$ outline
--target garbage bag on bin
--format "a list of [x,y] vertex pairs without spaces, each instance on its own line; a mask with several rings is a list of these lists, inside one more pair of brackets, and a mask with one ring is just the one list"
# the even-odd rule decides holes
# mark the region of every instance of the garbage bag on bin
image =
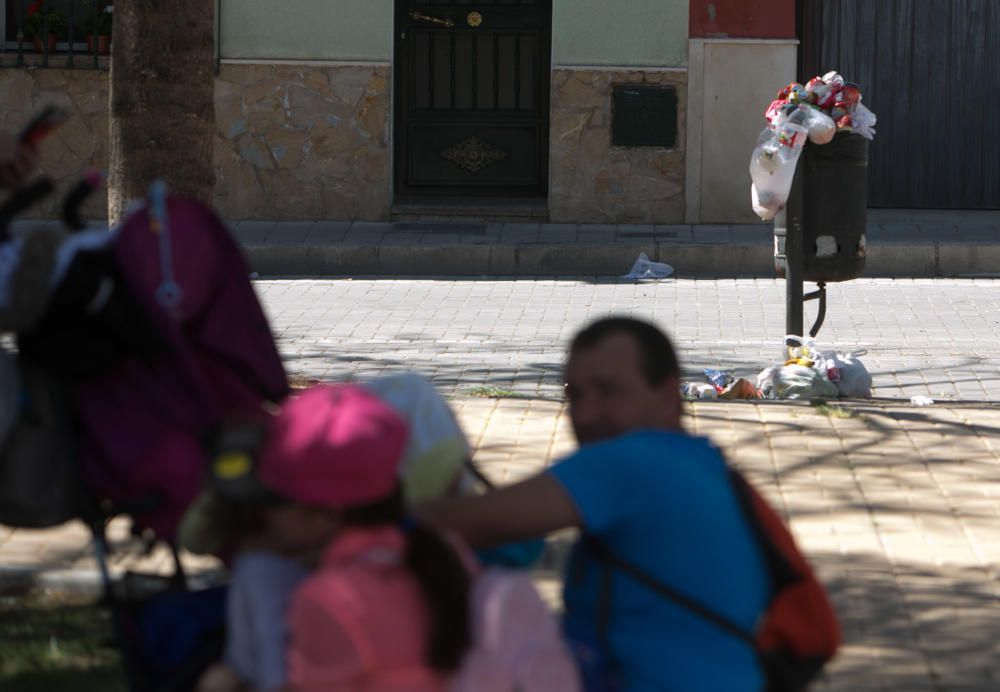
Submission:
[[751,158],[749,170],[752,179],[751,200],[755,212],[764,220],[771,220],[786,204],[800,154],[808,133],[807,128],[800,124],[786,122],[780,135],[766,128],[762,133]]

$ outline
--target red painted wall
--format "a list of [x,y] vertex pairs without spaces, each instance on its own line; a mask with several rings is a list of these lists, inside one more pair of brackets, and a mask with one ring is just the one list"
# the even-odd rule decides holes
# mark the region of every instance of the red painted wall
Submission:
[[690,36],[694,38],[796,38],[795,30],[795,0],[690,0]]

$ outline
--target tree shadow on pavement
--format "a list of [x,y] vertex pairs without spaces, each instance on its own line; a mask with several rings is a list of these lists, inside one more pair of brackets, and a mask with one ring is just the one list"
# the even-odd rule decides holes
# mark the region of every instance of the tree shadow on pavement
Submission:
[[[996,572],[1000,522],[996,500],[1000,495],[1000,405],[981,403],[916,408],[892,401],[839,401],[825,407],[783,402],[701,402],[691,406],[690,427],[709,434],[788,516],[802,546],[828,588],[843,622],[845,646],[818,689],[860,691],[875,690],[1000,690],[1000,588]],[[573,535],[551,537],[545,557],[534,573],[540,580],[559,583]],[[539,451],[515,437],[484,439],[491,453],[514,458]]]
[[[995,509],[980,511],[958,506],[967,495],[983,498],[1000,494],[1000,406],[983,401],[918,408],[896,402],[843,400],[829,403],[833,410],[845,412],[841,419],[803,403],[775,402],[736,402],[697,404],[694,408],[699,433],[717,437],[731,459],[741,465],[746,457],[759,457],[763,449],[771,462],[766,465],[756,460],[748,464],[750,473],[777,483],[791,485],[818,482],[816,477],[843,474],[853,477],[853,485],[825,485],[829,505],[848,510],[952,515],[957,508],[967,517],[997,517]],[[792,504],[787,509],[793,517],[828,511],[827,507],[813,508]],[[923,492],[949,501],[923,507],[917,499]],[[899,492],[865,493],[866,486],[895,487]]]
[[[300,325],[283,327],[277,335],[288,369],[297,376],[330,380],[363,379],[390,371],[411,370],[430,375],[443,391],[457,392],[464,388],[486,385],[510,388],[523,395],[553,398],[561,386],[565,350],[575,328],[584,324],[589,318],[578,325],[564,325],[556,332],[549,331],[523,335],[479,329],[450,328],[445,332],[402,330],[390,339],[372,340],[366,335],[331,338],[327,332]],[[910,365],[892,349],[871,348],[866,359],[873,377],[875,390],[908,401],[911,395],[922,394],[954,401],[960,397],[990,398],[989,382],[1000,382],[1000,367],[975,356],[950,357],[932,372],[924,364]],[[687,346],[684,339],[677,340],[683,380],[702,382],[704,368],[720,369],[755,382],[759,372],[776,363],[779,348],[764,350],[760,346],[741,343]],[[448,332],[449,338],[438,336]]]
[[991,588],[981,570],[953,566],[889,560],[878,554],[811,553],[810,557],[828,588],[842,623],[844,646],[825,676],[825,689],[858,692],[870,690],[994,690],[1000,686],[1000,620],[997,616],[998,600],[995,586]]

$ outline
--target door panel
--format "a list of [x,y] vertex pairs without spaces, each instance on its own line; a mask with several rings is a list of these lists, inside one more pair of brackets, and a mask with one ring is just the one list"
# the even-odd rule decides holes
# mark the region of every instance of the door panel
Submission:
[[469,191],[479,195],[508,195],[522,197],[547,193],[549,93],[551,26],[551,0],[397,0],[396,27],[396,189],[403,195],[451,195]]
[[538,134],[537,127],[526,125],[482,124],[470,125],[457,122],[454,126],[446,129],[436,124],[416,124],[411,129],[410,177],[432,185],[462,186],[478,194],[484,192],[483,186],[529,186],[535,183]]
[[870,150],[869,205],[877,207],[957,209],[1000,209],[1000,62],[1000,1],[990,0],[801,0],[801,79],[806,79],[834,68],[861,86],[864,102],[878,115],[877,133]]

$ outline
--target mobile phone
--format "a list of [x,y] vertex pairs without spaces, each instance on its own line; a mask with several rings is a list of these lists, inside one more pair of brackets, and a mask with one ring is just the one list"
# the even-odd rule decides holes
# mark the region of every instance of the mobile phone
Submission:
[[50,105],[44,108],[38,115],[34,117],[20,133],[19,138],[22,143],[36,145],[44,139],[69,118],[69,112],[61,107]]

